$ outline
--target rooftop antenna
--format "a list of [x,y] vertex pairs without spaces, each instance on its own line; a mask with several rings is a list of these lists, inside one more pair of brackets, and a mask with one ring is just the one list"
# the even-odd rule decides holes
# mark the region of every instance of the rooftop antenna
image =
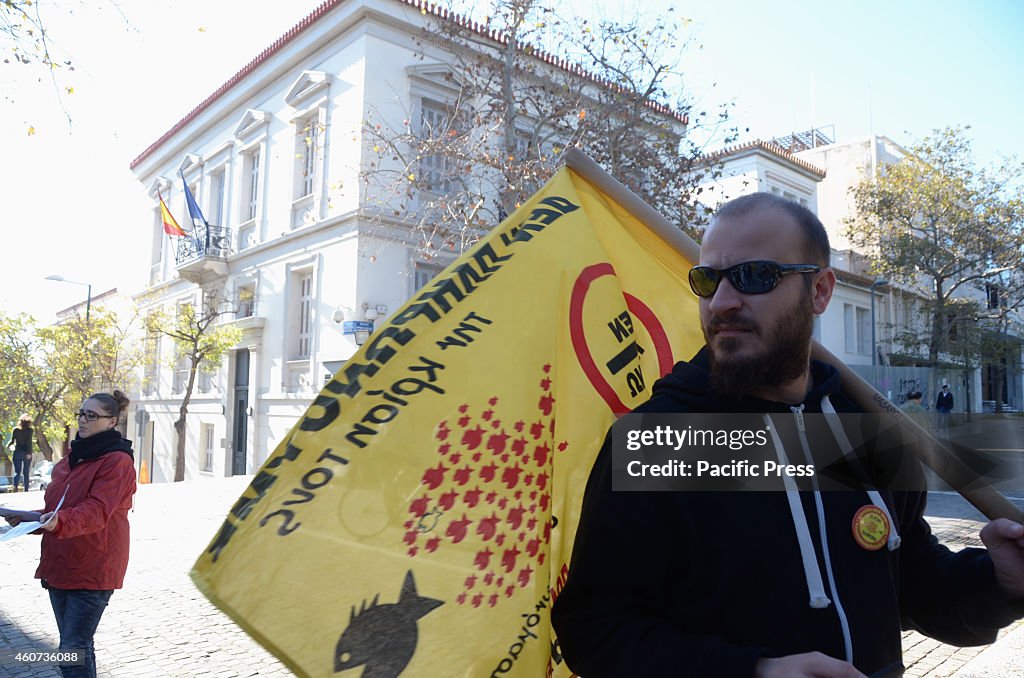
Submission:
[[811,136],[811,143],[812,147],[816,147],[817,143],[815,131],[816,131],[816,81],[815,74],[812,70],[811,75],[811,118],[810,122]]
[[875,183],[877,179],[877,139],[876,141],[873,125],[873,106],[870,82],[867,87],[868,91],[869,136],[871,165],[870,170],[871,182]]

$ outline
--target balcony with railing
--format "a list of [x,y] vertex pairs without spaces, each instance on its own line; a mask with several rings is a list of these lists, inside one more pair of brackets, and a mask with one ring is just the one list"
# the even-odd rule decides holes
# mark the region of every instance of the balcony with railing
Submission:
[[226,275],[228,270],[226,260],[233,252],[231,229],[217,226],[196,227],[189,235],[179,238],[175,255],[176,265],[180,275],[188,279],[197,280]]

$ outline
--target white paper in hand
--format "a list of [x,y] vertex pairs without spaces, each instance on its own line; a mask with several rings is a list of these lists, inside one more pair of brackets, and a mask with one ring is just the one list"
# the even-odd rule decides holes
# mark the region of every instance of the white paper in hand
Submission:
[[[55,518],[52,514],[50,518],[47,522],[31,521],[25,521],[12,528],[2,535],[0,535],[0,542],[7,541],[30,533],[42,527],[50,522]],[[59,511],[63,504],[67,491],[67,487],[57,506],[53,512],[54,516],[58,510]]]

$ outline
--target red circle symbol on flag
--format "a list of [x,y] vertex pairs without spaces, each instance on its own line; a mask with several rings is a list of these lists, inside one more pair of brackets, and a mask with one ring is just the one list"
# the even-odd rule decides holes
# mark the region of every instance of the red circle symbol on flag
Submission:
[[[604,276],[615,276],[615,270],[609,262],[589,266],[582,271],[575,281],[570,300],[569,326],[573,348],[581,367],[591,384],[616,415],[626,414],[632,409],[624,404],[615,389],[600,369],[595,361],[588,343],[583,321],[584,305],[593,283]],[[671,346],[663,326],[652,310],[639,299],[624,291],[623,295],[628,312],[646,329],[654,346],[658,362],[659,376],[666,374],[672,369],[674,362]]]

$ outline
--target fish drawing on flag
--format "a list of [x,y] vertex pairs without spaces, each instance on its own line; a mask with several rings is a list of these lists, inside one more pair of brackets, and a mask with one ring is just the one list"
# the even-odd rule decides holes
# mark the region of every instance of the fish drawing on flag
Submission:
[[367,606],[364,600],[358,612],[353,607],[349,624],[340,637],[335,650],[335,673],[365,665],[362,678],[397,678],[406,667],[414,655],[418,642],[418,631],[417,620],[445,603],[418,595],[412,569],[406,575],[399,598],[397,603],[378,604],[379,593]]

